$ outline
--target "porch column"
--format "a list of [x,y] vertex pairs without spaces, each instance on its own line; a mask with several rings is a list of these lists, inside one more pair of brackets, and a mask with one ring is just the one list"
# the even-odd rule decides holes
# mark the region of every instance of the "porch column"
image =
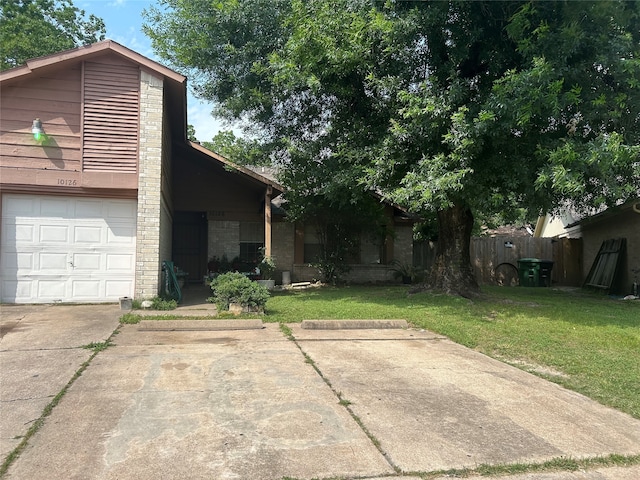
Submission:
[[272,252],[272,222],[271,207],[272,187],[268,186],[265,193],[265,229],[264,227],[265,235],[265,256],[271,256]]

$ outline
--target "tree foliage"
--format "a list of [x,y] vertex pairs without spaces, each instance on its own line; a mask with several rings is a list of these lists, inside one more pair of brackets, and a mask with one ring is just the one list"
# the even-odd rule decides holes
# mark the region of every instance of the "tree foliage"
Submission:
[[439,252],[430,283],[443,290],[462,292],[477,289],[470,264],[469,242],[475,214],[521,215],[524,207],[533,215],[569,205],[582,210],[598,208],[638,195],[640,187],[640,94],[640,1],[451,1],[429,2],[366,0],[163,0],[169,12],[149,11],[147,29],[159,54],[192,75],[200,95],[219,104],[218,114],[251,123],[268,157],[282,165],[283,181],[294,204],[305,212],[317,196],[359,197],[372,189],[418,213],[435,214],[439,224]]
[[266,157],[258,142],[244,137],[237,137],[232,130],[226,130],[218,132],[210,141],[202,142],[206,148],[219,154],[239,165],[260,166],[270,166],[271,164],[268,157]]
[[28,59],[55,53],[105,39],[105,26],[103,21],[92,14],[85,18],[85,12],[74,6],[72,0],[0,0],[0,71],[21,65]]

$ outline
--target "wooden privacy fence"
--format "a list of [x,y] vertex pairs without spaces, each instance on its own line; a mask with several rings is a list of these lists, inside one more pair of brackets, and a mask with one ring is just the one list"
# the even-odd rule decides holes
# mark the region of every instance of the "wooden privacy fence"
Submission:
[[[542,260],[550,260],[554,262],[551,276],[552,284],[568,286],[580,286],[582,282],[582,246],[581,239],[567,239],[523,237],[475,237],[471,239],[471,260],[478,282],[482,284],[518,285],[518,260],[522,258],[536,258]],[[437,244],[433,242],[415,242],[414,247],[414,265],[428,270],[434,262]]]

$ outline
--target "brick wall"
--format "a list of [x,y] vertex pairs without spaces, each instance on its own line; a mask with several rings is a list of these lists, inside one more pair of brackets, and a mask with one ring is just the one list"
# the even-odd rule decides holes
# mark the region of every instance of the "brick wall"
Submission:
[[[362,256],[370,263],[356,264],[350,265],[350,271],[344,275],[344,280],[353,283],[381,283],[398,282],[402,280],[395,277],[394,271],[390,265],[375,263],[375,259],[379,259],[379,247],[372,244],[365,244],[366,253]],[[409,225],[397,225],[395,229],[395,236],[393,246],[393,259],[402,263],[413,264],[413,227]],[[321,279],[317,269],[307,264],[294,264],[291,270],[292,282],[311,281],[315,279]],[[289,237],[293,240],[293,225]],[[293,257],[293,247],[290,253]],[[274,245],[277,240],[274,237]]]
[[[369,283],[400,283],[400,279],[395,278],[394,273],[390,266],[374,264],[368,265],[356,264],[358,265],[350,265],[351,270],[344,276],[344,280],[350,283],[360,284]],[[292,282],[301,282],[317,280],[321,279],[317,269],[306,264],[295,264],[292,270]]]
[[216,221],[208,220],[208,260],[215,256],[221,259],[224,254],[229,261],[240,255],[240,221]]
[[395,233],[394,246],[393,259],[405,264],[412,265],[413,263],[413,227],[410,225],[399,225],[395,227]]
[[272,256],[276,264],[275,278],[277,283],[281,283],[282,271],[293,271],[294,259],[295,227],[293,223],[285,222],[274,222],[272,225]]
[[159,261],[172,260],[172,228],[173,218],[172,185],[171,166],[172,144],[169,113],[166,109],[163,114],[162,156],[161,171],[161,208],[160,227],[159,250]]
[[159,261],[161,262],[165,260],[172,260],[172,216],[163,196],[161,204],[160,230],[159,255]]
[[136,243],[136,277],[135,298],[148,298],[157,295],[160,278],[160,260],[159,256],[161,211],[161,181],[163,134],[163,80],[142,71],[141,76],[140,107],[140,131],[138,197],[137,228]]

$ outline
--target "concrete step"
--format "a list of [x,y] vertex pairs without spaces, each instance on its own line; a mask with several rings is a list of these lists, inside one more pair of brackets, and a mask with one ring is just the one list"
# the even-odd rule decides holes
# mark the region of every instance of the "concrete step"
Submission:
[[348,320],[303,320],[300,328],[311,330],[327,330],[350,329],[404,329],[408,328],[407,320],[399,319],[392,320],[382,319],[378,320],[374,319],[363,320],[353,319]]
[[138,331],[210,331],[233,330],[242,330],[263,329],[262,319],[241,319],[197,320],[179,319],[181,320],[142,320],[138,325]]

